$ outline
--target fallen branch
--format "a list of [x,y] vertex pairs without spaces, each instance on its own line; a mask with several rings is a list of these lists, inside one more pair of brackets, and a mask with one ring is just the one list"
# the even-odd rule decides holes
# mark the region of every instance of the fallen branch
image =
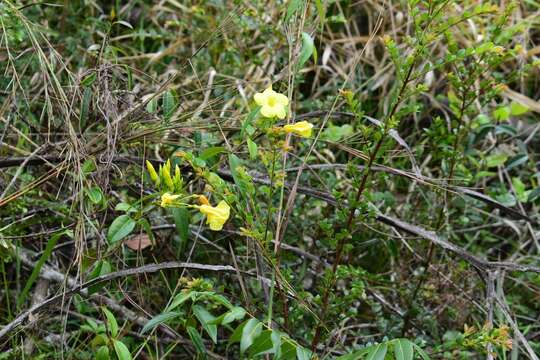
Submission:
[[113,280],[118,278],[122,278],[145,273],[151,273],[163,270],[174,269],[187,269],[218,272],[227,272],[236,273],[234,267],[226,265],[212,265],[171,261],[157,264],[152,264],[106,274],[85,282],[48,299],[44,301],[34,305],[19,315],[12,321],[0,330],[0,340],[26,321],[30,316],[73,295],[81,292],[94,285]]

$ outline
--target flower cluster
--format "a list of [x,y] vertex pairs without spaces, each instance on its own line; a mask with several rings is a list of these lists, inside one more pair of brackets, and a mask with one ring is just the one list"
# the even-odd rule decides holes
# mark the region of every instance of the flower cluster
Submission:
[[[285,95],[275,92],[271,86],[261,93],[256,93],[254,96],[255,103],[260,106],[260,113],[267,118],[274,118],[283,119],[286,117],[289,100]],[[278,129],[276,129],[286,133],[292,133],[301,137],[311,137],[313,125],[306,121],[302,121],[292,124],[288,124]]]

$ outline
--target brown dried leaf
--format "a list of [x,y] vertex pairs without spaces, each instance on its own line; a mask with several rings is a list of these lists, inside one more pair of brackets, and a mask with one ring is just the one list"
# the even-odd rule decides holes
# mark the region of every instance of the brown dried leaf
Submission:
[[148,235],[146,234],[140,234],[131,237],[123,243],[127,246],[127,247],[131,249],[136,251],[140,249],[141,250],[142,250],[152,245],[152,243]]

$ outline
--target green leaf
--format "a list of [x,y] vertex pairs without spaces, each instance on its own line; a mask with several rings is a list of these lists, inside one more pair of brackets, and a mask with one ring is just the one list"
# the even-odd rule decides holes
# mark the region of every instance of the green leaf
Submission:
[[[32,270],[32,272],[25,285],[17,300],[17,307],[20,307],[24,302],[29,292],[31,287],[38,277],[42,267],[49,258],[57,242],[62,236],[67,234],[69,235],[72,233],[68,230],[64,230],[52,235],[48,241],[44,251],[40,258]],[[1,258],[0,261],[4,261]]]
[[97,76],[96,72],[93,72],[93,73],[87,76],[81,81],[81,85],[85,87],[87,87],[93,84],[95,81],[97,77]]
[[302,36],[302,47],[300,52],[300,56],[298,62],[298,66],[300,69],[313,54],[314,57],[315,62],[316,60],[316,55],[315,49],[314,42],[312,38],[308,33],[304,32],[303,32],[301,36]]
[[195,316],[199,321],[214,343],[217,343],[217,326],[211,323],[216,318],[204,308],[198,305],[192,306],[192,310]]
[[183,304],[187,300],[192,298],[195,294],[196,293],[190,292],[182,292],[176,295],[171,303],[167,308],[168,312]]
[[98,360],[108,360],[110,359],[109,350],[107,346],[102,346],[100,347],[99,347],[95,355],[95,359]]
[[366,354],[376,347],[378,345],[372,345],[358,351],[355,351],[351,353],[343,355],[335,359],[338,360],[358,360],[360,359]]
[[241,131],[241,135],[244,136],[246,133],[251,136],[255,131],[255,130],[252,126],[253,121],[257,118],[260,111],[261,106],[258,106],[249,113],[242,125]]
[[[106,274],[111,272],[112,268],[110,264],[107,260],[99,260],[96,264],[93,271],[92,272],[89,277],[90,280]],[[89,294],[92,294],[96,292],[105,286],[105,283],[99,283],[91,286],[88,289]]]
[[250,157],[251,160],[255,160],[257,158],[258,148],[256,143],[254,142],[249,138],[247,138],[247,144]]
[[240,342],[240,341],[242,337],[243,330],[245,326],[248,322],[250,320],[246,320],[237,327],[234,331],[229,338],[228,344],[231,344],[236,342]]
[[251,318],[247,322],[243,328],[241,337],[240,342],[240,351],[242,354],[251,346],[254,341],[260,334],[262,330],[262,324],[257,319]]
[[130,353],[128,349],[124,343],[118,340],[114,339],[113,340],[113,341],[115,352],[119,360],[131,360],[132,358]]
[[110,244],[113,244],[121,240],[131,233],[134,229],[137,222],[127,215],[122,215],[117,217],[110,226],[108,231],[107,238]]
[[151,99],[146,105],[146,111],[149,113],[155,113],[157,110],[158,104],[157,97],[153,96]]
[[486,158],[486,163],[487,167],[494,167],[502,165],[505,163],[508,157],[505,153],[501,153],[497,154],[491,155]]
[[101,203],[103,199],[103,195],[101,190],[99,187],[95,186],[90,188],[86,191],[88,197],[92,203],[97,204]]
[[528,112],[529,110],[530,109],[526,106],[520,103],[513,101],[510,106],[510,111],[511,115],[515,116],[519,116],[524,114]]
[[326,14],[326,10],[322,0],[315,0],[315,4],[317,9],[318,17],[319,15],[319,21],[321,26],[321,30],[324,25]]
[[412,344],[409,340],[405,339],[396,339],[393,345],[394,347],[394,351],[395,359],[398,360],[413,360],[414,351],[413,348]]
[[301,346],[299,346],[296,348],[296,352],[297,360],[310,360],[312,357],[312,352],[309,350]]
[[178,312],[166,312],[160,314],[156,316],[151,319],[146,323],[141,331],[141,335],[153,329],[157,326],[173,319],[180,316],[182,314]]
[[264,330],[255,340],[249,348],[249,354],[251,358],[256,355],[260,355],[265,354],[274,353],[274,349],[273,345],[272,336],[273,330]]
[[204,345],[202,337],[196,329],[190,326],[189,325],[186,329],[188,334],[194,345],[198,353],[201,354],[206,358],[206,349]]
[[241,307],[234,307],[226,313],[221,323],[223,325],[228,324],[236,320],[242,320],[244,317],[246,313],[245,309]]
[[505,121],[509,119],[510,115],[511,112],[509,107],[505,106],[501,106],[503,107],[500,107],[493,112],[493,117],[498,121]]
[[430,360],[430,358],[421,347],[413,343],[412,344],[412,345],[416,351],[420,356],[423,360]]
[[513,168],[523,164],[527,162],[529,159],[527,154],[519,154],[515,156],[508,160],[508,163],[506,167],[506,170],[509,170]]
[[366,358],[366,360],[384,360],[388,349],[387,343],[383,343],[376,345],[368,354]]
[[178,252],[180,256],[189,240],[189,230],[190,214],[187,208],[183,207],[177,208],[170,208],[170,210],[174,220],[176,230],[179,236],[180,242]]
[[540,187],[537,187],[537,188],[531,191],[528,196],[527,202],[531,202],[535,200],[540,197]]
[[101,308],[107,319],[107,327],[109,332],[112,337],[117,337],[119,328],[115,317],[107,308],[103,307]]
[[165,121],[169,121],[172,116],[176,110],[178,106],[176,98],[176,96],[172,90],[169,90],[164,93],[162,98],[163,112]]
[[288,5],[285,20],[285,22],[288,22],[294,14],[295,13],[298,11],[303,3],[303,1],[301,0],[290,0]]
[[138,210],[136,207],[124,202],[120,202],[122,203],[118,203],[115,207],[115,211],[121,211],[129,213],[137,212]]
[[204,150],[199,156],[199,158],[206,161],[207,160],[221,153],[223,153],[227,151],[225,147],[221,147],[220,146],[216,147],[211,147]]
[[292,360],[296,359],[297,355],[296,350],[297,347],[295,343],[293,343],[290,339],[287,341],[283,341],[283,342],[280,349],[281,355],[279,358],[281,360]]

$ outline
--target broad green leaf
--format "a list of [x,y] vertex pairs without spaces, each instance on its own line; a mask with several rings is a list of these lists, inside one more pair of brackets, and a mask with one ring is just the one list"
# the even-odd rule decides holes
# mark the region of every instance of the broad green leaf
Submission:
[[494,167],[502,165],[505,163],[508,157],[506,154],[501,153],[497,154],[491,155],[486,158],[486,163],[487,167]]
[[108,330],[112,337],[116,337],[118,334],[118,325],[115,317],[107,308],[103,307],[101,308],[106,317],[107,321],[107,326]]
[[384,360],[388,349],[387,343],[383,343],[376,345],[368,354],[366,358],[366,360]]
[[88,189],[87,190],[87,195],[91,202],[95,204],[97,204],[101,203],[103,199],[103,195],[101,190],[99,187],[95,186]]
[[240,342],[240,341],[242,337],[243,330],[248,322],[250,320],[246,320],[237,327],[231,335],[228,342],[229,345],[236,342]]
[[155,113],[157,110],[158,104],[157,97],[152,97],[150,101],[146,104],[146,111],[149,113]]
[[141,335],[153,329],[157,326],[180,316],[181,314],[178,312],[166,312],[156,316],[151,319],[146,323],[141,331]]
[[197,305],[193,305],[192,310],[195,316],[199,321],[214,343],[217,343],[217,326],[211,323],[215,318],[214,316],[201,306]]
[[226,152],[226,149],[227,148],[218,146],[219,147],[211,147],[204,150],[199,156],[199,158],[206,161],[207,160],[214,157],[219,154],[222,153]]
[[405,339],[396,339],[394,343],[393,344],[395,359],[398,360],[413,360],[413,358],[414,352],[412,344],[409,340]]
[[[99,260],[96,264],[92,272],[89,277],[90,280],[106,274],[111,272],[112,268],[110,264],[107,260]],[[88,290],[89,294],[92,294],[96,292],[105,286],[105,283],[98,283],[89,287]]]
[[530,202],[534,201],[538,198],[540,197],[540,187],[537,187],[537,188],[533,190],[529,193],[527,201]]
[[102,346],[100,347],[99,347],[95,355],[95,359],[98,360],[108,360],[110,359],[109,350],[107,346]]
[[272,336],[273,330],[264,330],[255,340],[249,348],[249,353],[250,357],[257,355],[273,353],[274,349],[272,340]]
[[372,345],[363,349],[347,354],[341,356],[335,359],[338,360],[358,360],[363,358],[365,354],[366,354],[371,351],[376,347],[376,345]]
[[241,131],[241,135],[245,135],[246,133],[251,136],[255,131],[255,130],[252,126],[253,121],[257,118],[260,111],[260,106],[258,106],[249,113],[242,125]]
[[190,326],[188,326],[186,330],[196,349],[198,353],[203,355],[205,359],[206,357],[206,349],[204,345],[202,337],[196,329]]
[[301,346],[297,346],[296,351],[297,360],[310,360],[312,357],[312,352],[309,350]]
[[289,340],[284,339],[282,343],[280,351],[281,351],[281,354],[279,358],[281,360],[295,360],[297,356],[296,349],[297,347],[295,343]]
[[130,360],[133,358],[132,357],[128,349],[124,343],[118,340],[114,339],[113,340],[113,341],[115,352],[119,360]]
[[298,67],[301,68],[313,54],[314,58],[314,61],[316,61],[316,53],[313,39],[308,33],[304,32],[301,34],[302,38],[302,47],[300,52],[300,56],[298,62]]
[[107,238],[110,244],[113,244],[121,240],[131,233],[135,227],[136,223],[132,218],[127,215],[122,215],[117,217],[110,226],[108,231]]
[[226,313],[221,323],[223,325],[228,324],[236,320],[242,320],[247,312],[241,307],[234,307]]
[[192,298],[195,294],[196,293],[190,292],[182,292],[176,295],[171,303],[167,308],[168,312],[183,304],[187,300]]
[[527,154],[519,154],[515,156],[508,160],[508,163],[506,167],[506,170],[509,170],[513,168],[523,164],[527,162],[529,159]]
[[137,212],[138,211],[137,207],[136,207],[124,202],[120,202],[122,203],[118,203],[115,207],[115,211],[121,211],[129,213]]
[[254,142],[249,138],[247,138],[247,144],[250,157],[251,160],[255,160],[257,158],[258,148],[256,143]]
[[511,112],[509,107],[505,106],[501,106],[503,107],[500,107],[493,112],[493,117],[498,121],[505,121],[509,119],[510,115]]
[[526,106],[520,103],[513,101],[510,106],[510,111],[511,115],[516,116],[522,115],[528,112],[529,110],[530,109]]
[[271,341],[272,339],[274,357],[277,359],[281,358],[281,347],[282,343],[281,338],[282,338],[280,333],[281,332],[273,330],[271,336]]
[[165,121],[169,121],[172,116],[176,110],[178,106],[176,98],[176,96],[172,90],[169,90],[164,93],[162,98],[163,112],[164,117]]
[[262,330],[262,324],[258,319],[251,318],[247,322],[243,328],[241,337],[240,342],[240,352],[243,354],[252,344],[255,340],[260,334]]

